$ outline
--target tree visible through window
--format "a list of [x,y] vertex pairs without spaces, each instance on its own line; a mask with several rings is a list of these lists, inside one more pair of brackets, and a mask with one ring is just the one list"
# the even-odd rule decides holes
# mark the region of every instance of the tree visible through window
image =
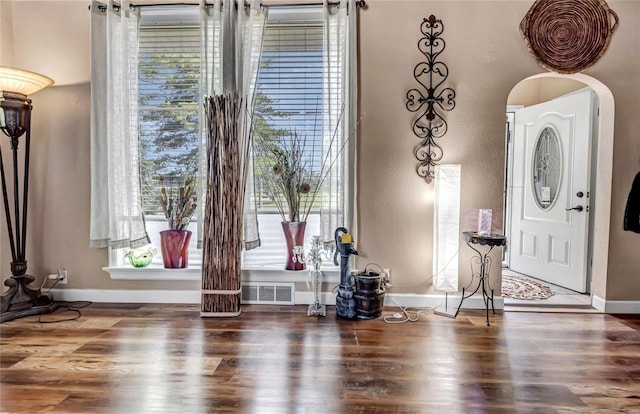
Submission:
[[143,204],[147,215],[160,215],[159,190],[159,176],[165,176],[167,185],[179,186],[184,179],[195,176],[197,170],[199,135],[199,118],[200,38],[198,27],[154,27],[140,29],[139,60],[139,131],[141,162],[141,176],[143,192]]
[[[270,212],[276,211],[278,203],[282,209],[284,203],[283,189],[275,188],[278,184],[269,179],[272,175],[272,166],[268,164],[272,159],[264,147],[273,145],[290,149],[294,146],[301,151],[300,160],[304,165],[307,180],[314,190],[323,159],[321,150],[322,134],[323,42],[323,34],[322,21],[268,21],[264,33],[262,55],[256,90],[258,101],[267,101],[271,111],[260,114],[258,125],[265,124],[270,128],[256,128],[255,141],[267,145],[256,145],[256,184],[262,197],[259,211]],[[284,217],[288,221],[292,217]],[[302,213],[300,219],[305,219]]]
[[[139,130],[143,203],[148,226],[153,226],[154,217],[161,221],[162,214],[159,198],[159,176],[166,178],[163,184],[179,186],[187,177],[196,177],[200,135],[199,126],[200,84],[200,29],[197,22],[173,24],[164,23],[141,25],[139,39]],[[265,141],[289,140],[296,135],[304,138],[310,170],[317,171],[322,162],[323,33],[322,19],[312,20],[269,20],[265,28],[262,57],[254,99],[253,125],[256,136]],[[282,247],[284,243],[272,195],[265,189],[261,165],[261,155],[258,151],[255,158],[256,179],[262,247],[244,256],[250,264],[257,265],[284,261]],[[317,210],[308,221],[309,236],[315,233],[314,226],[319,228]],[[152,240],[157,229],[148,229]]]

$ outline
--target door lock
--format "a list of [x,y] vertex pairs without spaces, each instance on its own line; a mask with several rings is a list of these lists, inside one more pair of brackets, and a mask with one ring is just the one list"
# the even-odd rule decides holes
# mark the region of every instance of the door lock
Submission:
[[577,192],[576,196],[579,198],[581,198],[585,195],[584,194],[582,191],[578,191],[580,192]]
[[566,211],[576,210],[576,211],[580,212],[584,210],[583,206],[579,205],[578,206],[571,208],[566,209]]

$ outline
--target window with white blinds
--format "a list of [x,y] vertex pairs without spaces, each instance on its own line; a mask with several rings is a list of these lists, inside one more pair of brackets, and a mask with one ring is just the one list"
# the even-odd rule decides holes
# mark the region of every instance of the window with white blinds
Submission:
[[[163,186],[174,192],[183,184],[185,179],[194,176],[197,171],[199,136],[200,71],[201,57],[200,41],[201,37],[197,11],[195,7],[165,8],[143,8],[139,32],[138,59],[139,135],[141,180],[146,227],[152,244],[160,251],[159,233],[168,228],[160,202],[160,176],[164,177]],[[190,263],[199,267],[201,261],[201,250],[197,248],[197,226],[193,223],[189,228],[193,233],[190,244]],[[154,258],[154,264],[162,266],[162,256],[158,253]]]
[[[176,7],[163,13],[149,7],[142,16],[139,37],[139,130],[143,199],[147,228],[153,244],[159,247],[159,232],[167,228],[159,201],[159,177],[164,175],[166,184],[179,186],[183,178],[196,173],[198,156],[201,53],[201,35],[196,13],[191,10],[186,17],[176,14]],[[289,138],[293,132],[304,138],[311,169],[319,170],[322,162],[323,48],[323,26],[321,9],[311,11],[270,11],[264,33],[261,63],[255,93],[256,112],[253,118],[262,124],[258,131]],[[281,218],[273,206],[261,203],[259,215],[261,247],[244,253],[243,264],[244,268],[269,267],[282,268],[286,257],[284,240],[280,224]],[[308,220],[306,240],[319,231],[319,214],[314,210]],[[201,251],[194,245],[198,237],[194,234],[192,238],[190,266],[199,264]],[[259,199],[269,197],[261,190],[259,172],[256,181]],[[154,262],[162,261],[158,254]],[[195,232],[196,225],[189,228]]]
[[141,177],[143,189],[143,204],[147,217],[161,214],[159,195],[159,176],[165,177],[164,186],[180,186],[184,179],[196,174],[198,155],[199,125],[200,37],[199,26],[191,24],[181,25],[157,25],[141,26],[139,34],[139,131],[141,162]]
[[294,131],[304,136],[309,144],[320,141],[322,118],[323,56],[323,32],[322,21],[268,22],[264,32],[262,55],[257,84],[257,94],[267,99],[274,116],[269,117],[269,122],[274,128]]
[[[323,25],[321,9],[311,12],[307,9],[301,19],[301,14],[284,10],[269,10],[269,19],[264,30],[261,63],[257,79],[254,111],[255,133],[266,135],[255,139],[278,140],[283,141],[292,140],[295,134],[302,141],[308,169],[319,172],[323,159],[322,149],[323,69]],[[273,173],[269,165],[260,167],[260,161],[256,160],[255,183],[260,202],[258,206],[260,227],[261,247],[244,253],[243,262],[244,267],[263,266],[282,266],[286,255],[281,224],[282,218],[270,199],[273,195],[261,176]],[[314,208],[307,219],[305,240],[318,233],[320,226],[318,210]]]
[[269,133],[279,135],[282,140],[290,139],[295,134],[303,141],[305,151],[309,153],[310,168],[318,170],[321,162],[323,66],[323,28],[321,19],[308,20],[268,21],[264,32],[262,54],[256,89],[256,110],[259,118],[268,125]]

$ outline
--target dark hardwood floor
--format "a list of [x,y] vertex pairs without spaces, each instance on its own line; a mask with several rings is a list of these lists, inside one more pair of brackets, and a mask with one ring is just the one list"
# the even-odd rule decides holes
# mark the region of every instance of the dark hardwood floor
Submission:
[[[0,411],[4,413],[380,413],[640,413],[640,315],[513,313],[491,315],[492,326],[486,327],[484,311],[462,311],[455,320],[431,314],[414,323],[386,324],[382,319],[351,321],[337,319],[332,306],[327,317],[306,317],[306,307],[245,306],[240,317],[232,319],[200,319],[197,305],[136,305],[94,304],[84,309],[79,320],[40,325],[37,315],[1,324]],[[41,318],[49,320],[73,315],[58,312]],[[387,308],[385,314],[397,312],[396,308]]]

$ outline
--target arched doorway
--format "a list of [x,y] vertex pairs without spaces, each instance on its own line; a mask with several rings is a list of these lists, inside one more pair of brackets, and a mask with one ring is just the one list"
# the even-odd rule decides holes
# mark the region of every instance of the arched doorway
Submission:
[[[593,129],[597,138],[592,148],[592,159],[591,166],[593,170],[591,190],[595,196],[591,206],[591,215],[589,227],[591,238],[589,248],[589,259],[590,279],[588,289],[591,295],[591,304],[595,309],[604,310],[604,303],[597,299],[603,297],[606,290],[610,225],[611,191],[613,148],[614,115],[615,111],[613,95],[607,87],[595,78],[584,74],[564,75],[553,73],[543,73],[526,78],[513,87],[508,104],[519,104],[511,99],[523,91],[529,90],[528,94],[535,93],[536,87],[540,99],[546,98],[550,99],[563,94],[585,87],[589,87],[597,98],[598,106],[593,125]],[[505,209],[505,218],[509,220],[507,209]],[[507,167],[507,174],[511,173]],[[553,88],[548,87],[553,84]]]

